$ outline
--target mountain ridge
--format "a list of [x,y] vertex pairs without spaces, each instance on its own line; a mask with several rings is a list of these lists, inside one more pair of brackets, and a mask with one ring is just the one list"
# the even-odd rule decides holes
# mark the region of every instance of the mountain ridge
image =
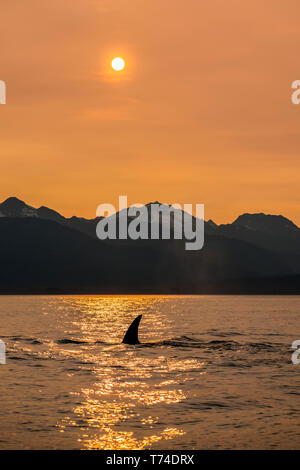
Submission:
[[184,240],[99,240],[95,233],[97,223],[101,218],[89,219],[74,217],[66,218],[57,212],[44,206],[36,209],[15,198],[7,198],[0,206],[0,257],[1,261],[0,276],[0,293],[168,293],[172,294],[179,293],[300,293],[300,229],[286,217],[261,214],[242,214],[231,224],[216,225],[212,220],[205,222],[205,242],[202,250],[189,252],[184,249]]
[[[0,205],[0,213],[5,216],[10,217],[38,217],[53,220],[60,221],[60,223],[69,223],[71,226],[73,222],[76,222],[80,221],[84,223],[91,223],[96,224],[103,217],[97,217],[90,219],[83,217],[79,217],[74,215],[70,217],[65,217],[58,212],[48,207],[43,205],[38,208],[29,205],[15,196],[11,196],[4,200]],[[230,226],[233,227],[242,227],[255,230],[260,230],[263,221],[266,225],[266,221],[270,222],[268,231],[272,231],[275,226],[288,229],[295,232],[300,233],[300,229],[294,222],[282,215],[278,215],[261,213],[251,213],[245,212],[237,217],[232,223],[224,224],[217,224],[211,219],[210,219],[204,223],[211,229],[216,231],[225,229]],[[161,206],[165,206],[172,207],[172,205],[161,203],[158,201],[146,203],[144,206],[148,208],[153,204],[157,204]]]

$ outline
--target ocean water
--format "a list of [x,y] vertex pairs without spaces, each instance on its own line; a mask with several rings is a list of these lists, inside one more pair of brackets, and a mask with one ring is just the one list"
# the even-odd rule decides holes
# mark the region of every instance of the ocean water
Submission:
[[[300,338],[300,297],[296,296],[0,296],[0,337],[6,344],[6,365],[0,365],[1,406],[0,411],[0,449],[228,449],[259,449],[300,448],[300,365],[294,365],[291,360],[291,342]],[[140,326],[140,339],[144,344],[133,346],[119,344],[131,321],[141,312],[143,316]]]

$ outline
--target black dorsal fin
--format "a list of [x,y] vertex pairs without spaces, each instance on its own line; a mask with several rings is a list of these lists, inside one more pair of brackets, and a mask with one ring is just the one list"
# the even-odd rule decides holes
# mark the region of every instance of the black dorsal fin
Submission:
[[140,321],[142,317],[142,315],[137,316],[135,319],[131,324],[128,329],[123,339],[122,343],[128,344],[132,344],[132,345],[136,344],[140,344],[138,337],[138,329]]

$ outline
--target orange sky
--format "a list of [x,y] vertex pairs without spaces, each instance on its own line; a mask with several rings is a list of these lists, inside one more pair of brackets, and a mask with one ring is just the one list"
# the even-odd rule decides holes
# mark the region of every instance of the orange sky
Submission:
[[[94,217],[97,205],[106,202],[117,204],[118,194],[128,194],[129,203],[155,201],[174,203],[205,203],[205,219],[212,218],[218,223],[231,221],[243,212],[282,213],[300,225],[300,107],[291,103],[291,82],[300,78],[300,5],[298,0],[187,0],[25,0],[11,0],[1,4],[1,27],[0,78],[7,84],[7,104],[0,106],[0,150],[1,172],[0,201],[13,194],[34,206],[47,205],[67,216],[76,215]],[[119,74],[109,69],[110,60],[121,55],[127,62],[127,69]]]

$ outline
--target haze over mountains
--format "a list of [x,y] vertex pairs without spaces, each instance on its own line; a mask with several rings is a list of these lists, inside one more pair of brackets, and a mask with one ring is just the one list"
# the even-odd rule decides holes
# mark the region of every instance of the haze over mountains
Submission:
[[238,217],[232,224],[218,225],[211,221],[205,222],[205,247],[199,251],[185,251],[184,240],[121,240],[99,241],[96,236],[96,226],[100,218],[86,219],[77,217],[65,218],[57,212],[44,206],[36,209],[15,198],[9,198],[0,205],[0,254],[1,258],[0,281],[0,293],[187,293],[300,293],[300,229],[291,221],[281,215],[245,214]]

